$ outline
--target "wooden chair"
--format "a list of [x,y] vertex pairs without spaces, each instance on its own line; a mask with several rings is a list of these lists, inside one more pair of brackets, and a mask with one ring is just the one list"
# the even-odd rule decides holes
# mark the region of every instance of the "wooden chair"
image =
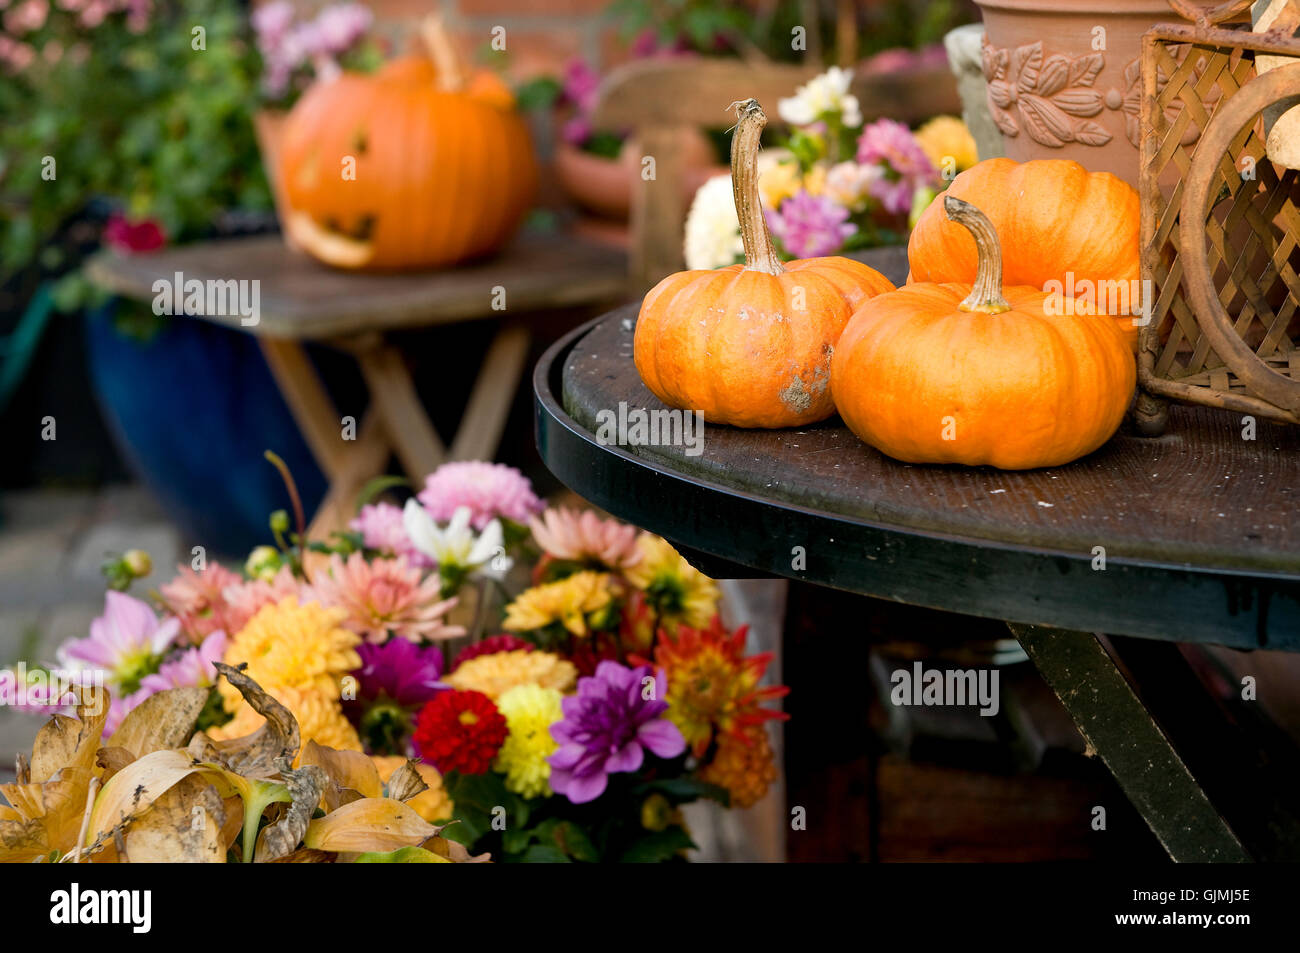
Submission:
[[[682,237],[687,208],[681,185],[685,170],[675,147],[684,128],[728,126],[733,120],[726,109],[730,103],[752,97],[764,105],[771,121],[778,122],[777,103],[821,71],[818,67],[681,57],[670,59],[637,61],[614,70],[602,83],[592,121],[599,129],[630,130],[640,156],[654,156],[654,178],[642,177],[633,193],[630,264],[632,285],[642,291],[683,266]],[[960,115],[961,107],[955,79],[945,66],[900,74],[881,74],[856,77],[852,86],[866,122],[886,116],[912,125],[937,114]]]

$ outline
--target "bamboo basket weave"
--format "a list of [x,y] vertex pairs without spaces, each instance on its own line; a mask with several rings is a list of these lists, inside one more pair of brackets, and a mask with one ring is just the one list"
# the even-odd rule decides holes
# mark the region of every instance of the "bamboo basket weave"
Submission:
[[1268,161],[1262,112],[1277,102],[1300,95],[1300,62],[1256,75],[1256,53],[1300,55],[1300,40],[1280,32],[1257,34],[1222,24],[1248,7],[1250,0],[1234,0],[1208,12],[1183,0],[1171,0],[1171,6],[1194,22],[1158,25],[1144,35],[1141,63],[1141,265],[1149,312],[1139,334],[1137,423],[1144,434],[1163,432],[1170,398],[1300,424],[1300,173]]

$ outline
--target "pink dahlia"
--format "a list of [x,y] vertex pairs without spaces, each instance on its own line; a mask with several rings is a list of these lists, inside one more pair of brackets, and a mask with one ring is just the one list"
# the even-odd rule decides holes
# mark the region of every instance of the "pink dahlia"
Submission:
[[441,579],[434,573],[423,579],[419,569],[410,566],[404,557],[367,562],[360,553],[353,553],[345,563],[337,553],[331,557],[329,573],[320,575],[313,584],[313,592],[323,605],[344,608],[348,613],[342,624],[373,642],[383,641],[391,633],[412,640],[453,638],[464,634],[464,627],[447,625],[442,617],[458,602],[455,598],[444,600],[440,598]]
[[224,632],[217,631],[211,634],[199,645],[190,648],[161,665],[157,673],[146,676],[141,680],[141,691],[148,690],[149,694],[174,688],[209,686],[215,684],[217,675],[214,663],[223,660],[229,640]]
[[543,505],[525,476],[518,470],[509,466],[478,461],[445,463],[427,477],[425,487],[417,496],[435,522],[448,522],[460,506],[468,507],[471,513],[471,525],[480,532],[495,518],[509,519],[517,523],[527,523],[532,516],[542,511]]
[[422,568],[430,568],[435,564],[431,558],[414,546],[404,528],[402,509],[392,504],[382,502],[375,504],[365,504],[348,526],[361,534],[364,547],[384,553],[406,557],[411,565]]
[[189,641],[199,642],[211,633],[220,630],[231,632],[224,592],[228,587],[242,583],[242,576],[214,562],[207,568],[199,572],[185,566],[178,567],[178,575],[171,581],[159,587],[164,606],[178,618]]
[[637,528],[612,519],[602,519],[589,509],[580,513],[564,508],[550,508],[540,518],[534,517],[529,523],[533,536],[545,552],[556,559],[569,560],[612,570],[633,566],[642,558],[636,542],[639,532]]
[[766,219],[772,235],[778,239],[789,254],[799,259],[827,256],[839,251],[847,239],[857,231],[856,226],[849,222],[850,211],[825,195],[813,195],[804,189],[784,201],[779,210],[767,210]]
[[224,616],[227,622],[226,631],[232,638],[239,633],[258,611],[266,605],[277,604],[285,598],[291,596],[302,602],[307,602],[312,598],[308,587],[294,575],[291,568],[285,564],[269,582],[259,579],[244,581],[237,576],[234,583],[224,589],[222,595],[225,603]]

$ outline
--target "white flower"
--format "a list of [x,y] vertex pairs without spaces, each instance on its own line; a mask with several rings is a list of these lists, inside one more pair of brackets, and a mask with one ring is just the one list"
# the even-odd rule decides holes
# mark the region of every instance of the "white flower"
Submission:
[[505,554],[502,528],[498,519],[492,519],[477,536],[470,526],[471,512],[468,507],[458,507],[445,528],[440,528],[423,507],[413,498],[406,503],[403,513],[403,527],[415,547],[436,561],[439,573],[445,578],[458,571],[501,579],[513,563]]
[[835,164],[827,173],[824,193],[838,203],[852,210],[862,210],[870,196],[870,187],[875,180],[885,173],[880,165],[860,165],[852,160]]
[[684,257],[688,269],[711,269],[733,264],[743,257],[744,251],[729,175],[720,175],[707,180],[696,193],[685,225]]
[[839,113],[843,126],[852,128],[862,125],[862,116],[857,98],[849,92],[853,72],[837,67],[832,67],[824,73],[814,78],[797,90],[795,96],[780,100],[778,106],[779,115],[786,123],[796,126],[806,126],[823,119],[827,114]]

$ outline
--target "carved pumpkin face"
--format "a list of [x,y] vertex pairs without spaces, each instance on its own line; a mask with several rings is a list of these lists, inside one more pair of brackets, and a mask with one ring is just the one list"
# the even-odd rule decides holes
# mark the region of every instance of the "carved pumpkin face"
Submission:
[[311,88],[294,107],[285,127],[280,170],[290,214],[285,227],[297,244],[327,264],[352,269],[403,269],[448,265],[493,251],[512,235],[535,196],[537,170],[529,134],[508,90],[489,73],[470,77],[438,68],[424,56],[398,58],[372,76],[346,74]]

